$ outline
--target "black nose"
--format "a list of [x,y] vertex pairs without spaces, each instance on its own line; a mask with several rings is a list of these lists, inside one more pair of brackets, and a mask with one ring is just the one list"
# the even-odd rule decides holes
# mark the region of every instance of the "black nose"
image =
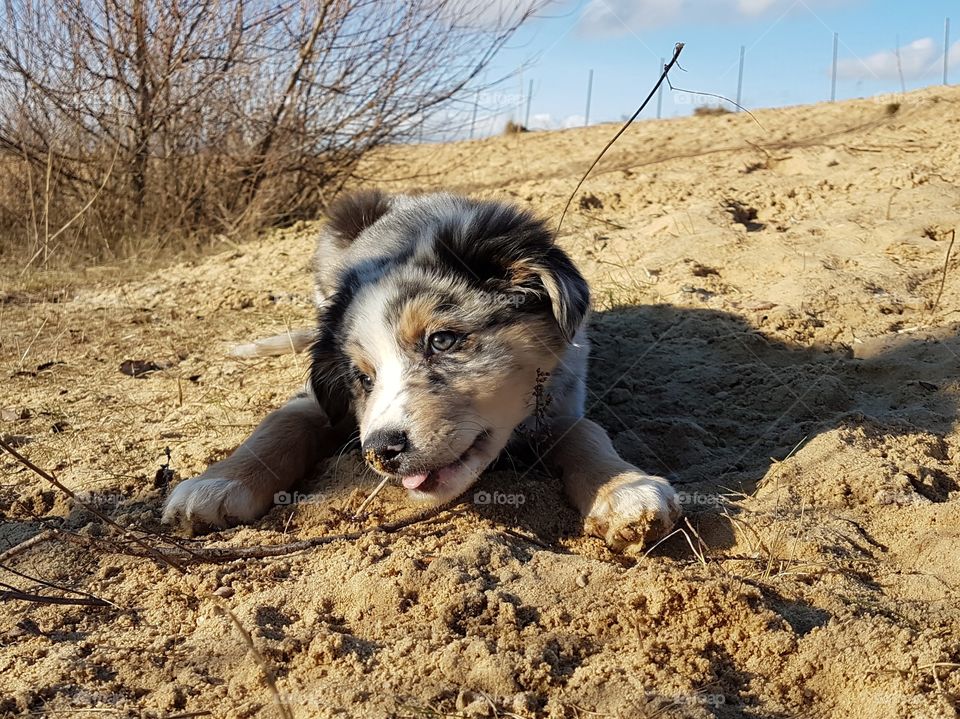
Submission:
[[362,445],[363,454],[368,460],[372,457],[382,462],[390,462],[407,450],[409,445],[408,438],[405,432],[398,430],[379,430],[372,433]]

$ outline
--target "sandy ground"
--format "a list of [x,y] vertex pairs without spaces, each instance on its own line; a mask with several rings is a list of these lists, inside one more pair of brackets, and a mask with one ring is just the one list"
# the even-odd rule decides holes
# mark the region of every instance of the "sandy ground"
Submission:
[[[510,465],[487,474],[478,488],[519,498],[512,504],[477,504],[472,496],[436,516],[384,532],[382,526],[418,516],[397,486],[384,490],[361,521],[350,517],[376,482],[353,453],[324,463],[296,498],[251,527],[176,542],[189,549],[220,547],[230,552],[325,537],[308,550],[276,557],[184,562],[184,572],[137,554],[136,537],[174,552],[157,520],[167,486],[157,472],[169,447],[175,483],[224,455],[303,382],[307,368],[303,356],[241,362],[224,356],[229,344],[311,322],[307,266],[314,226],[298,226],[206,258],[122,275],[115,267],[7,283],[0,308],[0,434],[129,532],[120,535],[8,456],[0,457],[0,552],[54,527],[74,540],[47,537],[1,562],[0,581],[36,595],[79,597],[35,578],[106,600],[109,606],[57,605],[9,599],[0,604],[0,714],[67,716],[367,717],[954,717],[960,692],[960,242],[954,249],[940,294],[950,231],[960,224],[960,90],[940,88],[907,95],[896,108],[869,100],[741,114],[637,124],[611,152],[573,204],[560,235],[593,284],[596,298],[590,410],[629,460],[675,480],[687,511],[681,530],[648,554],[615,555],[589,537],[549,476]],[[445,188],[511,199],[555,219],[584,168],[615,128],[602,127],[386,152],[364,170],[370,183],[392,189]],[[119,371],[124,360],[150,361],[160,368],[137,379]]]

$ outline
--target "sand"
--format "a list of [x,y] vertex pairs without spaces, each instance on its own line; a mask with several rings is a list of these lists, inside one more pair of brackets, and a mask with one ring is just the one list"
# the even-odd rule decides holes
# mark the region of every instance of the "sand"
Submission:
[[[867,100],[731,115],[644,122],[632,127],[585,184],[564,223],[560,238],[594,284],[595,305],[589,414],[607,428],[624,457],[675,480],[687,512],[679,531],[651,551],[617,555],[589,536],[550,476],[509,464],[485,475],[477,489],[514,500],[483,504],[469,496],[446,511],[387,532],[377,528],[419,516],[398,486],[386,487],[359,521],[352,513],[377,482],[353,452],[323,463],[292,499],[252,526],[179,541],[185,547],[255,548],[329,536],[335,539],[287,556],[187,563],[184,573],[136,553],[132,535],[165,548],[158,512],[169,486],[157,475],[169,447],[175,483],[228,451],[302,383],[308,367],[302,355],[250,361],[226,357],[230,344],[308,324],[312,317],[307,267],[315,225],[300,225],[196,259],[7,279],[0,309],[0,435],[128,531],[126,540],[10,457],[0,457],[0,552],[55,526],[80,538],[47,538],[3,561],[4,567],[106,600],[109,606],[56,605],[9,599],[0,604],[0,714],[65,716],[370,717],[954,717],[960,692],[960,338],[960,242],[944,270],[951,232],[960,224],[960,89],[934,88],[903,96],[898,106]],[[392,189],[443,188],[515,200],[555,220],[581,172],[616,128],[600,127],[386,151],[363,168],[370,184]],[[0,569],[0,581],[41,595],[76,596]],[[125,359],[152,363],[156,368],[139,378],[119,371]]]

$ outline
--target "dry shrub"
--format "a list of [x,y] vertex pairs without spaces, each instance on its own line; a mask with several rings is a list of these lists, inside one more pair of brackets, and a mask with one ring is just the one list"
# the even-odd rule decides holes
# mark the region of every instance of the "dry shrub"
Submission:
[[707,105],[694,108],[693,113],[694,116],[713,116],[731,114],[731,111],[725,107],[718,105]]
[[243,0],[37,0],[5,3],[0,20],[0,259],[42,263],[110,258],[199,244],[219,234],[237,235],[315,215],[348,180],[365,152],[413,136],[432,112],[477,90],[477,79],[494,54],[540,3],[532,0],[493,16],[488,8],[468,0],[412,0],[398,4],[372,0],[282,0],[278,3],[250,3]]

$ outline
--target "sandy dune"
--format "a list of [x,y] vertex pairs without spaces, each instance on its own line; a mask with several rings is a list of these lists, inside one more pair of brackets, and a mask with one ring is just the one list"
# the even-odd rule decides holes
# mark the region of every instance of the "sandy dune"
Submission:
[[[1,562],[8,568],[105,599],[111,606],[51,605],[9,600],[0,605],[0,714],[96,716],[282,716],[278,697],[296,717],[954,717],[960,689],[960,242],[943,274],[951,232],[960,224],[960,89],[936,88],[904,96],[897,107],[868,100],[722,116],[642,123],[632,127],[585,184],[562,227],[562,240],[592,281],[595,293],[590,414],[607,428],[628,460],[674,479],[686,502],[683,529],[648,554],[613,555],[597,539],[581,537],[579,520],[548,476],[509,464],[485,476],[477,490],[522,498],[522,504],[478,504],[472,495],[436,516],[386,531],[377,528],[417,516],[398,486],[383,491],[361,522],[350,516],[376,482],[353,453],[323,464],[298,497],[253,526],[178,542],[188,550],[221,546],[228,552],[330,536],[334,540],[281,557],[200,562],[155,536],[165,484],[155,476],[169,446],[177,482],[222,456],[304,380],[303,356],[241,362],[224,354],[229,344],[311,322],[308,257],[315,226],[298,226],[209,257],[136,272],[132,280],[109,268],[5,288],[0,311],[0,435],[120,524],[136,528],[123,538],[9,457],[0,457],[0,552],[51,527],[75,533],[73,542],[50,537]],[[363,170],[370,183],[390,189],[442,188],[511,199],[555,219],[581,173],[615,128],[601,127],[386,152]],[[138,537],[178,553],[186,573],[137,555]],[[37,594],[67,595],[1,569],[0,581]],[[119,371],[125,359],[152,362],[158,369],[136,379]],[[260,664],[222,606],[250,633]]]

